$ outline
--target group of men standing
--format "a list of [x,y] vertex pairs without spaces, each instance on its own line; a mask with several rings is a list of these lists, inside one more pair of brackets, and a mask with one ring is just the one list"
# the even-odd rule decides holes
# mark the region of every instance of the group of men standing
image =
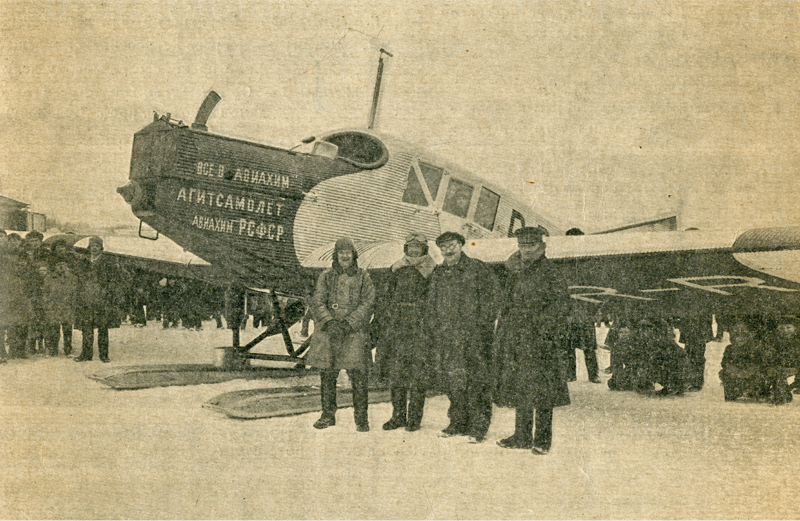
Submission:
[[[390,384],[393,414],[383,427],[384,431],[405,427],[409,432],[420,429],[426,390],[443,392],[449,397],[449,425],[439,434],[444,437],[467,436],[472,444],[484,441],[491,422],[493,404],[516,408],[515,434],[498,442],[501,447],[533,450],[533,454],[546,454],[551,448],[553,408],[571,403],[561,357],[562,325],[569,313],[567,287],[545,255],[544,229],[528,227],[517,230],[518,249],[506,263],[507,279],[503,285],[489,266],[464,254],[465,237],[455,232],[445,232],[435,240],[444,260],[438,266],[428,253],[427,239],[418,233],[407,236],[403,257],[393,265],[385,290],[388,299],[374,312],[381,331],[378,340],[379,363]],[[336,399],[336,379],[341,369],[347,369],[353,388],[354,414],[357,430],[369,431],[367,415],[367,376],[371,358],[368,339],[370,318],[375,304],[375,289],[367,272],[357,266],[358,253],[351,239],[340,239],[335,245],[332,266],[320,275],[311,304],[316,329],[306,361],[321,370],[322,417],[313,425],[320,429],[335,425]]]
[[[108,329],[120,326],[118,307],[120,272],[112,258],[103,254],[103,240],[98,237],[89,238],[88,257],[79,256],[71,250],[71,245],[64,241],[55,241],[50,249],[44,246],[42,233],[31,230],[24,239],[18,242],[4,233],[0,234],[0,286],[4,295],[0,300],[0,325],[8,345],[8,356],[12,358],[27,358],[30,353],[39,351],[56,357],[63,330],[63,351],[65,355],[71,355],[73,326],[80,329],[83,335],[82,350],[76,361],[87,361],[93,359],[93,346],[96,329],[100,360],[108,363]],[[2,357],[7,354],[2,346]]]

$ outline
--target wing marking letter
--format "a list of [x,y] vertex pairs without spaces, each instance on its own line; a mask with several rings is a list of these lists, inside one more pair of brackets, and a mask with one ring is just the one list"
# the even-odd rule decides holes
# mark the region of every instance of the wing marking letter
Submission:
[[592,303],[602,303],[603,301],[587,297],[596,296],[603,296],[601,295],[634,299],[638,300],[651,301],[655,299],[624,294],[619,294],[616,289],[611,288],[587,286],[570,286],[569,289],[579,289],[598,290],[598,292],[570,294],[571,298]]
[[[733,294],[716,288],[737,287],[750,287],[760,289],[766,289],[775,291],[792,292],[799,291],[794,289],[769,286],[763,285],[765,281],[756,277],[734,276],[706,276],[702,277],[693,277],[670,279],[666,279],[671,282],[683,285],[689,287],[706,291],[723,295],[731,295]],[[703,285],[693,281],[713,281],[715,280],[729,280],[742,281],[737,283]]]

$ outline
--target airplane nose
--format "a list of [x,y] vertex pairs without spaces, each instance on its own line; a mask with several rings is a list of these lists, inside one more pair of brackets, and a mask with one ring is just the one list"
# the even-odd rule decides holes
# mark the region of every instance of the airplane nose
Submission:
[[135,181],[130,181],[129,183],[116,189],[117,192],[122,196],[125,201],[133,207],[137,205],[141,201],[142,195],[142,190],[139,184]]

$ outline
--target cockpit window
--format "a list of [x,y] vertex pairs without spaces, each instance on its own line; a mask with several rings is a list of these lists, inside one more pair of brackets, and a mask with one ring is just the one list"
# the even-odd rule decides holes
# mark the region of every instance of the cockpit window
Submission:
[[365,133],[351,131],[335,133],[321,139],[338,147],[338,157],[359,167],[364,168],[371,169],[380,167],[388,161],[388,151],[383,143],[375,137]]
[[494,225],[500,198],[499,195],[483,187],[482,187],[475,213],[474,220],[481,226],[489,230],[492,230]]
[[430,193],[433,200],[436,200],[443,173],[443,169],[419,161],[419,166]]
[[410,166],[408,174],[407,186],[403,196],[402,201],[408,203],[420,206],[427,206],[428,204],[414,168]]
[[468,212],[473,191],[473,186],[467,184],[455,178],[451,178],[449,182],[443,206],[443,210],[459,217],[466,218]]

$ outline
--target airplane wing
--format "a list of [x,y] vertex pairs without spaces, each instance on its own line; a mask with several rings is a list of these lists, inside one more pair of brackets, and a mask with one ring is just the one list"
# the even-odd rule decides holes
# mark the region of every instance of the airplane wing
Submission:
[[[698,231],[674,232],[635,232],[619,234],[547,237],[547,255],[559,268],[570,289],[574,308],[611,315],[624,314],[678,316],[702,313],[742,313],[797,314],[800,310],[800,227],[749,230],[742,233]],[[504,276],[504,263],[517,248],[516,239],[482,239],[468,241],[464,248],[466,254],[494,266],[500,276]],[[357,243],[359,266],[373,270],[387,270],[403,253],[403,245],[400,241],[384,243]],[[332,243],[313,252],[303,263],[305,268],[318,269],[330,266],[333,247]],[[431,241],[429,250],[437,263],[442,260],[438,249]]]
[[673,213],[669,213],[651,217],[645,220],[639,220],[616,226],[614,228],[601,231],[592,232],[593,235],[598,234],[607,234],[625,232],[675,231],[677,228],[677,215]]
[[[172,241],[163,236],[156,240],[151,240],[128,236],[104,236],[104,253],[116,258],[122,267],[128,269],[137,269],[159,274],[168,277],[196,279],[219,285],[229,284],[231,281],[229,277],[201,258],[185,250]],[[45,245],[57,240],[65,240],[80,253],[87,253],[90,235],[64,234],[46,236]]]

